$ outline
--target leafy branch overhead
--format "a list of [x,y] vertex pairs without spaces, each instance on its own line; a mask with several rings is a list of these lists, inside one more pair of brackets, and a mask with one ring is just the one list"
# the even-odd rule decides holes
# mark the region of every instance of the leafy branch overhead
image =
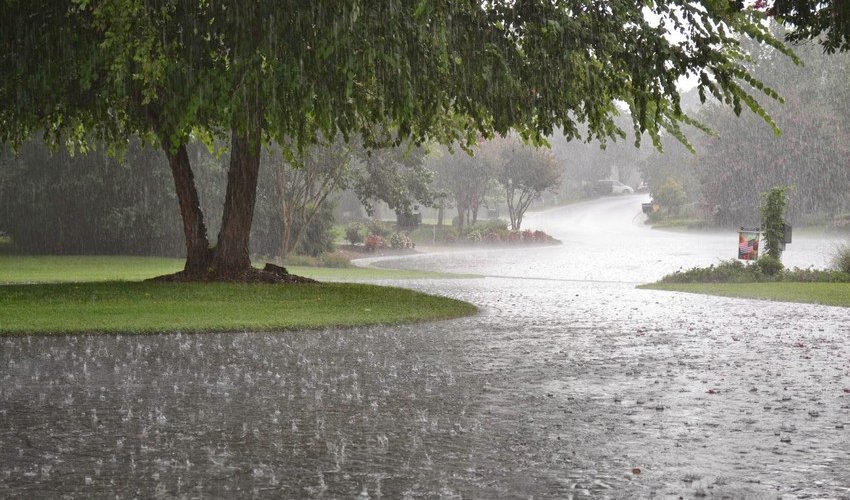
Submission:
[[[300,153],[319,138],[362,136],[367,143],[377,139],[375,131],[393,130],[392,143],[457,142],[469,146],[480,139],[515,130],[527,141],[540,142],[558,128],[569,139],[606,139],[625,135],[615,122],[618,103],[628,103],[638,139],[645,132],[657,146],[663,131],[683,139],[680,124],[694,124],[681,110],[677,82],[683,77],[696,77],[701,97],[711,95],[737,112],[746,106],[769,121],[758,99],[777,95],[749,74],[738,37],[742,35],[791,55],[761,21],[765,14],[730,0],[661,0],[641,3],[630,0],[515,1],[389,0],[366,5],[356,0],[302,2],[291,0],[224,1],[178,0],[3,0],[0,4],[0,68],[0,141],[18,143],[40,129],[55,141],[72,139],[83,144],[94,137],[120,149],[135,134],[163,147],[174,177],[186,241],[187,277],[237,279],[251,268],[247,250],[262,146],[269,143],[293,144]],[[221,230],[213,246],[208,239],[186,146],[192,134],[230,142],[231,157]]]
[[[120,140],[126,132],[151,131],[177,145],[197,126],[226,136],[235,122],[245,127],[246,113],[263,112],[262,127],[269,139],[309,144],[321,133],[326,136],[362,134],[368,137],[375,122],[391,121],[400,135],[419,141],[429,138],[474,140],[477,134],[503,134],[516,127],[527,138],[541,138],[559,127],[572,137],[578,136],[580,123],[587,123],[587,136],[602,138],[617,135],[614,101],[625,101],[634,109],[635,126],[653,136],[683,120],[675,84],[681,76],[697,76],[700,89],[737,108],[746,105],[759,109],[752,93],[735,32],[784,50],[759,21],[759,12],[737,8],[735,2],[670,0],[641,5],[630,0],[554,2],[432,2],[393,0],[364,7],[357,1],[300,3],[272,1],[246,2],[144,2],[140,0],[22,2],[9,0],[3,3],[8,27],[3,34],[3,66],[13,70],[3,78],[3,140],[21,138],[22,125],[67,129],[77,124]],[[252,94],[261,98],[262,110],[245,108]],[[157,111],[159,130],[150,130],[147,113]],[[679,42],[666,35],[668,28],[683,35]],[[446,119],[456,114],[467,118],[461,121]],[[37,68],[27,62],[43,61]]]

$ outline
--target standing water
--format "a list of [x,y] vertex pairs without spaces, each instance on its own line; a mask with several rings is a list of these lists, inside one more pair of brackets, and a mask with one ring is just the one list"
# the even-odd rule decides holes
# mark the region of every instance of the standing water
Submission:
[[[486,278],[392,283],[468,300],[483,308],[477,317],[411,326],[271,334],[244,332],[209,335],[10,337],[0,340],[0,496],[329,497],[704,497],[846,497],[850,495],[850,320],[847,309],[635,290],[634,283],[652,281],[669,271],[726,260],[736,252],[736,235],[655,232],[640,224],[639,195],[601,200],[528,216],[528,227],[544,229],[565,242],[562,246],[504,251],[489,250],[414,256],[387,265],[481,273]],[[795,237],[784,259],[792,266],[823,265],[833,242]]]

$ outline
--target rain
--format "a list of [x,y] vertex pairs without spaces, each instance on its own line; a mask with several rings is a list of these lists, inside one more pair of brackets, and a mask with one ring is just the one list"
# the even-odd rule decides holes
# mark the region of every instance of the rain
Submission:
[[[361,327],[270,331],[41,333],[7,333],[0,316],[0,497],[125,498],[850,498],[850,317],[847,307],[707,295],[638,288],[673,273],[736,259],[739,228],[758,225],[762,193],[777,185],[788,188],[787,221],[795,230],[781,257],[785,269],[833,271],[841,251],[850,254],[850,171],[848,167],[847,53],[828,53],[816,42],[793,47],[805,65],[753,41],[746,68],[785,100],[764,102],[770,120],[710,96],[704,104],[694,83],[681,84],[681,107],[701,124],[678,138],[679,125],[641,124],[624,101],[595,126],[593,112],[548,130],[499,129],[512,119],[528,126],[521,109],[481,117],[471,104],[463,126],[443,137],[433,115],[415,117],[392,130],[360,128],[359,99],[373,90],[360,80],[336,90],[343,98],[307,104],[317,123],[308,131],[269,126],[264,132],[249,245],[253,262],[331,267],[336,258],[358,270],[410,270],[461,275],[368,280],[472,303],[479,312],[459,319]],[[132,136],[123,151],[111,152],[112,130],[90,139],[91,149],[48,142],[53,131],[31,129],[18,144],[2,125],[19,119],[18,110],[0,113],[4,144],[0,158],[0,262],[106,254],[183,263],[190,233],[169,167],[182,147],[194,170],[192,185],[204,237],[226,232],[220,207],[229,205],[236,142],[239,114],[228,109],[172,145]],[[414,76],[415,84],[388,89],[386,107],[412,101],[426,77]],[[299,227],[285,215],[294,185],[303,186]],[[348,52],[320,46],[325,34],[316,27],[316,51],[345,67]],[[0,314],[12,283],[38,283],[11,279],[0,266]],[[328,135],[324,121],[334,105],[337,133]],[[536,161],[546,180],[521,178]],[[463,85],[475,89],[479,75],[465,69]],[[340,20],[363,23],[355,5]],[[519,191],[531,205],[516,208],[511,199]],[[303,95],[270,96],[288,106]],[[416,112],[442,106],[442,94]],[[293,117],[273,108],[269,115],[284,121]],[[387,26],[404,25],[393,11]],[[502,89],[481,100],[513,95]],[[320,80],[341,77],[333,67]],[[606,123],[623,132],[605,135]]]

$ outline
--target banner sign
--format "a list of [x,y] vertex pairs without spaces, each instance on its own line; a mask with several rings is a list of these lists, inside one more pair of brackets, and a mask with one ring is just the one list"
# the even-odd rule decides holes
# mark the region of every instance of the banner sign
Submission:
[[741,230],[739,233],[739,238],[738,259],[749,261],[758,259],[760,232],[758,231],[753,231]]

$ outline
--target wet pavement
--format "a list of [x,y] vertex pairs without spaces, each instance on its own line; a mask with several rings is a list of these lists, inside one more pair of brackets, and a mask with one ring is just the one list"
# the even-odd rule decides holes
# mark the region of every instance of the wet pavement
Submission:
[[[850,498],[850,312],[844,308],[711,297],[634,289],[635,283],[653,280],[669,270],[726,259],[735,251],[736,235],[665,233],[647,230],[633,212],[636,196],[609,199],[532,215],[527,222],[563,238],[565,245],[535,249],[424,255],[380,264],[481,273],[482,279],[405,281],[396,284],[473,301],[482,309],[480,315],[453,321],[396,327],[266,334],[39,337],[0,338],[0,496],[70,497],[324,497],[605,498]],[[790,265],[823,265],[832,241],[798,238],[785,256]]]

